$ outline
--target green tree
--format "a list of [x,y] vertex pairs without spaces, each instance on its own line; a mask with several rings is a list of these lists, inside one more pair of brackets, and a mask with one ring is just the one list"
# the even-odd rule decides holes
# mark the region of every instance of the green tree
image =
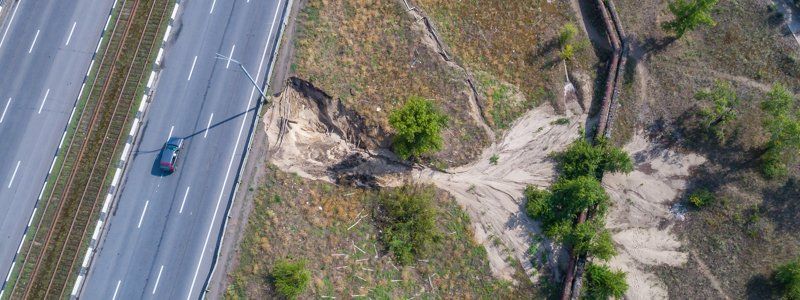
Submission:
[[575,141],[563,152],[556,155],[558,161],[558,165],[562,177],[570,179],[585,176],[593,176],[599,180],[604,172],[618,172],[629,173],[633,168],[632,162],[628,154],[619,148],[611,146],[605,139],[600,139],[596,145],[593,145],[584,139],[580,138]]
[[670,3],[668,7],[671,13],[675,16],[674,20],[667,22],[662,25],[663,29],[674,33],[680,39],[685,33],[701,25],[714,26],[717,24],[710,15],[718,0],[677,0]]
[[740,103],[738,96],[730,83],[722,81],[717,81],[712,89],[705,89],[700,91],[695,94],[695,99],[702,102],[711,104],[700,109],[700,114],[703,118],[703,127],[714,135],[719,142],[724,142],[727,137],[726,127],[731,122],[735,120],[738,114],[737,109]]
[[272,272],[272,275],[277,292],[287,298],[291,299],[295,299],[305,291],[310,281],[311,276],[310,271],[306,269],[305,261],[301,260],[293,262],[285,259],[277,260]]
[[405,105],[389,114],[389,122],[396,132],[393,143],[394,150],[401,158],[406,159],[437,151],[441,149],[442,145],[441,130],[447,125],[448,118],[437,109],[431,101],[420,97],[412,96],[406,101]]
[[573,222],[576,216],[584,210],[596,206],[597,215],[601,215],[607,209],[609,197],[597,179],[587,176],[583,176],[573,179],[561,179],[551,186],[551,192],[540,190],[534,187],[528,187],[524,193],[527,199],[526,210],[530,217],[541,221],[545,233],[548,237],[558,240],[569,239],[569,235],[573,232]]
[[795,162],[800,151],[800,117],[798,113],[795,97],[782,85],[776,84],[768,94],[766,98],[761,104],[761,108],[768,116],[764,122],[764,126],[770,137],[761,159],[763,174],[768,178],[773,178],[782,176],[787,173],[787,164]]
[[774,275],[776,283],[778,283],[783,297],[787,299],[792,300],[800,300],[800,256],[797,259],[793,260],[786,264],[779,267]]
[[573,246],[573,249],[580,255],[593,256],[606,261],[610,259],[616,254],[610,232],[605,228],[602,219],[594,218],[592,220],[576,225],[573,231],[567,238],[567,243]]
[[378,218],[379,223],[383,224],[382,239],[400,264],[407,265],[413,262],[415,258],[427,253],[433,243],[440,239],[435,223],[437,213],[433,203],[435,195],[433,190],[426,187],[410,185],[405,185],[399,188],[381,194],[380,203],[385,213]]
[[622,298],[627,290],[628,286],[625,273],[621,271],[613,271],[607,266],[592,264],[589,265],[586,269],[585,284],[586,288],[584,292],[584,297],[587,299],[592,299],[605,300],[613,297],[618,298]]

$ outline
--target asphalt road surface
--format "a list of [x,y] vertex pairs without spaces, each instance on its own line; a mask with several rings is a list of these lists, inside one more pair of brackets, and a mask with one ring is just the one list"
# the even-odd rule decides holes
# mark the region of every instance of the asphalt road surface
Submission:
[[[141,139],[136,145],[117,204],[112,210],[107,228],[80,294],[84,299],[187,299],[199,297],[210,273],[212,259],[226,208],[232,194],[236,173],[242,161],[259,94],[235,62],[215,59],[215,54],[220,53],[240,60],[259,84],[263,82],[272,57],[285,4],[285,0],[191,0],[182,1],[173,31],[165,47],[164,67],[156,85],[155,95],[145,117]],[[175,173],[167,175],[157,170],[159,151],[170,136],[185,138]]]
[[6,15],[0,28],[0,209],[0,274],[6,275],[8,271],[45,180],[71,113],[114,0],[21,0],[14,6],[7,0],[3,9]]

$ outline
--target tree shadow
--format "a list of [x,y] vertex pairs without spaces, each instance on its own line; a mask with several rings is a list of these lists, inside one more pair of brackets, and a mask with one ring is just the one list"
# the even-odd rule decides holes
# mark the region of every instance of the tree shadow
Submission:
[[748,300],[776,299],[780,299],[779,291],[780,287],[770,278],[762,274],[758,274],[750,278],[746,285],[745,293]]

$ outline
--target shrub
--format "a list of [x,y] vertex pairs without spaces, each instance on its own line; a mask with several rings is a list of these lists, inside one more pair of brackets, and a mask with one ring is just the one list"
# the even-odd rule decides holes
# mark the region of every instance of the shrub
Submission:
[[629,287],[625,279],[626,275],[623,271],[612,271],[609,267],[600,265],[591,264],[590,263],[586,269],[585,284],[586,288],[583,296],[587,299],[600,299],[604,300],[613,297],[618,298],[622,298]]
[[678,0],[670,3],[668,7],[671,13],[675,16],[674,20],[667,22],[662,25],[663,29],[675,33],[676,37],[680,38],[688,31],[692,30],[701,25],[715,26],[716,22],[712,18],[710,14],[715,5],[717,4],[718,0]]
[[784,298],[792,300],[800,300],[800,257],[778,268],[774,276],[776,282],[781,290],[781,293]]
[[549,191],[540,189],[534,186],[530,185],[525,188],[524,195],[527,200],[526,205],[526,212],[528,216],[532,218],[537,219],[549,214],[550,207],[548,202],[551,195]]
[[693,204],[696,208],[701,208],[713,202],[715,198],[713,193],[712,193],[706,189],[698,189],[692,193],[689,197],[689,202]]
[[496,165],[497,165],[499,160],[499,156],[497,154],[493,154],[490,158],[489,160],[491,164]]
[[574,56],[576,48],[573,42],[577,33],[577,29],[575,25],[571,23],[567,23],[561,28],[558,39],[558,43],[561,50],[560,57],[565,60],[571,60]]
[[440,150],[442,146],[441,130],[447,125],[448,118],[437,109],[431,101],[418,97],[410,97],[406,103],[400,108],[390,113],[389,118],[389,123],[396,132],[393,143],[394,150],[401,158],[406,159],[434,152]]
[[272,275],[277,292],[287,298],[291,299],[295,299],[305,291],[310,281],[311,275],[305,266],[305,261],[298,261],[292,262],[288,260],[282,259],[277,261],[272,271]]
[[795,97],[783,86],[777,83],[768,94],[766,99],[761,104],[761,109],[769,116],[765,119],[764,126],[766,130],[770,135],[770,139],[761,157],[762,172],[766,178],[773,178],[784,176],[787,172],[787,164],[795,162],[800,148],[800,120]]
[[380,199],[380,204],[384,211],[385,215],[379,217],[379,224],[383,225],[382,234],[382,239],[399,263],[403,265],[407,265],[413,262],[415,258],[427,253],[433,243],[439,239],[439,235],[435,225],[436,211],[433,205],[434,193],[432,189],[424,187],[411,185],[406,185],[401,187],[381,194]]
[[704,129],[711,132],[719,142],[724,142],[726,138],[726,125],[736,119],[737,115],[737,111],[740,101],[736,93],[730,83],[722,81],[717,81],[713,89],[700,91],[695,94],[695,99],[702,102],[707,102],[711,104],[711,107],[705,107],[700,109],[700,114],[703,118],[703,125]]

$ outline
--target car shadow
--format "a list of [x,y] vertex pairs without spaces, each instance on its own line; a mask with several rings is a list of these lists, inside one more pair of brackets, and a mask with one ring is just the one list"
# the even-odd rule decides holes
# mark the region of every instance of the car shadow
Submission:
[[166,176],[171,174],[170,172],[166,172],[160,169],[160,162],[161,154],[159,153],[153,160],[152,166],[151,169],[151,175],[158,176]]

